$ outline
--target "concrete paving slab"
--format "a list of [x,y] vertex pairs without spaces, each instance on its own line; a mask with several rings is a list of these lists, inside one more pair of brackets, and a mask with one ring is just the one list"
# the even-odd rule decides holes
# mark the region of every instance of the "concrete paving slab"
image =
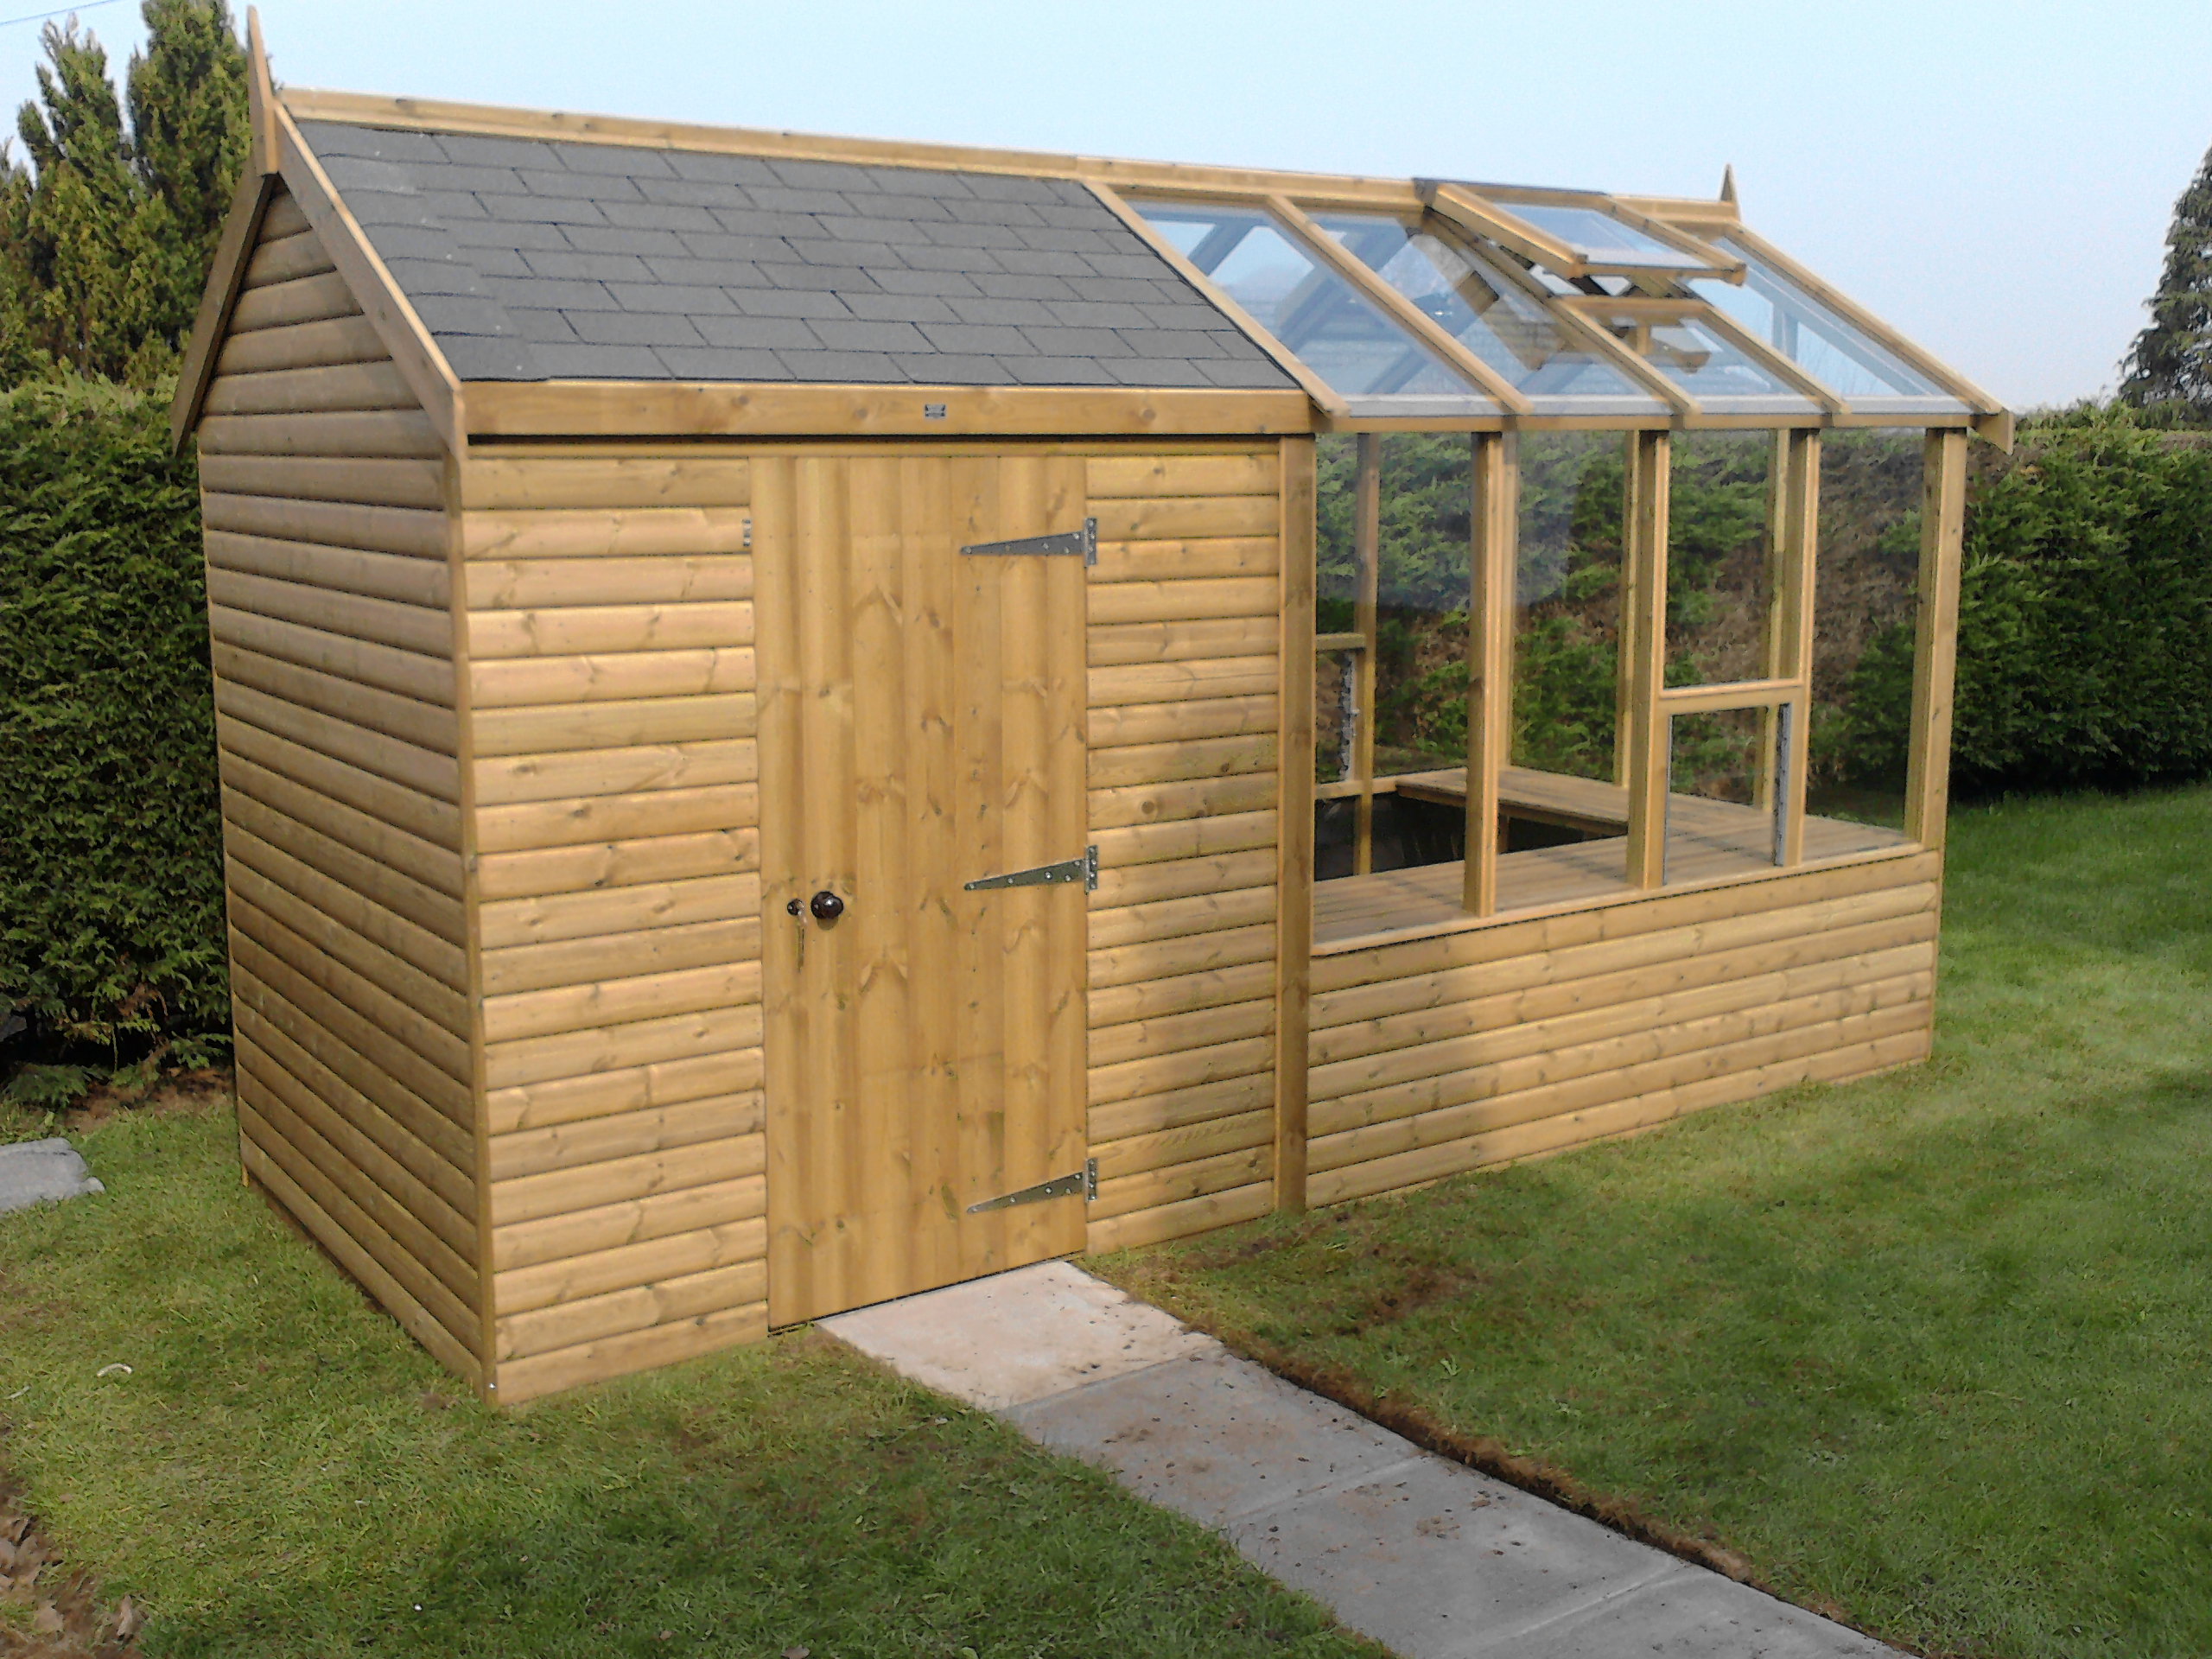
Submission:
[[78,1152],[64,1137],[53,1138],[0,1147],[0,1213],[28,1208],[41,1202],[57,1202],[79,1196],[104,1192],[104,1185],[92,1176]]
[[1214,1529],[1314,1491],[1377,1475],[1421,1454],[1401,1438],[1207,1342],[1208,1350],[1134,1374],[1026,1403],[1005,1414],[1039,1443],[1108,1467],[1140,1494]]
[[1138,1494],[1222,1533],[1253,1564],[1327,1604],[1343,1623],[1412,1659],[1617,1659],[1654,1655],[1712,1659],[1867,1659],[1894,1652],[1853,1631],[1615,1533],[1544,1500],[1422,1450],[1386,1429],[1231,1355],[1217,1342],[1064,1262],[1052,1262],[821,1321],[822,1326],[918,1381],[1005,1417],[1039,1444],[1105,1467]]
[[1510,1650],[1515,1659],[1581,1659],[1591,1654],[1630,1653],[1658,1659],[1704,1659],[1718,1654],[1733,1659],[1895,1659],[1897,1649],[1810,1612],[1701,1569],[1681,1563],[1677,1571],[1647,1586],[1515,1637]]
[[1052,1262],[855,1311],[820,1321],[820,1326],[915,1380],[972,1405],[993,1412],[1218,1346],[1173,1317],[1063,1262]]
[[1279,1580],[1325,1600],[1344,1623],[1408,1656],[1459,1656],[1522,1650],[1528,1634],[1679,1573],[1702,1571],[1539,1498],[1409,1446],[1414,1459],[1367,1482],[1301,1497],[1224,1529],[1243,1554]]

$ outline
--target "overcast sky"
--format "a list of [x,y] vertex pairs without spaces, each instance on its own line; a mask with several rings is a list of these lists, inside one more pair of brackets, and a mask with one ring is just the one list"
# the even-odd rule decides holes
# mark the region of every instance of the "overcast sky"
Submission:
[[[2108,390],[2157,278],[2172,204],[2212,143],[2212,8],[2199,0],[2001,4],[1972,0],[1674,4],[1414,0],[799,0],[763,4],[679,0],[267,0],[261,13],[277,79],[298,85],[804,130],[1296,168],[1564,184],[1650,194],[1711,194],[1732,162],[1748,222],[1986,388],[2024,409]],[[0,93],[16,102],[32,92],[39,24],[0,26]],[[134,0],[81,9],[120,67],[143,32]],[[0,0],[0,18],[39,10],[38,0]]]

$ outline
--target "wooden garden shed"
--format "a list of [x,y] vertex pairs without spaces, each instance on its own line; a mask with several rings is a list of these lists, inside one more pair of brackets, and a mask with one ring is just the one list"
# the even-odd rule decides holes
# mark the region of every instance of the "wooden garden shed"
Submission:
[[[1733,203],[1090,160],[519,111],[271,87],[256,41],[255,144],[176,395],[175,434],[199,445],[222,763],[242,1146],[246,1171],[448,1367],[507,1402],[759,1338],[772,1327],[1063,1254],[1154,1241],[1641,1128],[1694,1108],[1920,1058],[1929,1044],[1964,455],[1970,432],[2010,441],[2003,409],[1758,239]],[[1853,426],[1925,432],[1909,784],[1901,825],[1807,812],[1820,446]],[[1616,763],[1594,778],[1515,765],[1511,725],[1519,446],[1567,432],[1601,433],[1625,470]],[[1458,765],[1377,771],[1374,728],[1381,445],[1395,432],[1466,434],[1465,744]],[[1758,671],[1718,684],[1669,683],[1669,445],[1706,429],[1770,434],[1773,531]],[[1316,444],[1357,434],[1350,626],[1316,632]],[[1675,725],[1718,710],[1757,728],[1760,779],[1742,801],[1669,787]],[[1377,814],[1424,811],[1465,830],[1440,855],[1379,855]],[[1353,824],[1346,874],[1315,881],[1316,802]],[[1344,753],[1317,779],[1317,711]]]

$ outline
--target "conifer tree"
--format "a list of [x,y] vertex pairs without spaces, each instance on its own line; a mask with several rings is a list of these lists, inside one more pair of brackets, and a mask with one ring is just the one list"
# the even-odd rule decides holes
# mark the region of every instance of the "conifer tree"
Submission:
[[225,0],[143,0],[149,33],[145,50],[132,55],[126,80],[134,166],[154,213],[147,229],[153,246],[163,261],[155,328],[180,345],[189,329],[250,142],[247,63]]
[[2138,406],[2182,403],[2202,416],[2212,416],[2212,152],[2209,152],[2196,177],[2177,200],[2166,240],[2168,251],[2158,290],[2148,302],[2152,321],[2137,338],[2121,368],[2120,399]]
[[16,125],[25,160],[10,160],[0,191],[0,376],[10,382],[56,368],[144,385],[173,367],[194,316],[215,242],[247,148],[246,67],[226,0],[142,0],[149,44],[129,65],[129,126],[99,41],[70,23],[46,26],[37,99],[22,105]]

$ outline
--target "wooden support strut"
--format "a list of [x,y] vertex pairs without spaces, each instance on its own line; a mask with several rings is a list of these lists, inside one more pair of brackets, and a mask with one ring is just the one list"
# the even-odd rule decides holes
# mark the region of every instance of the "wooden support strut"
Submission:
[[1811,678],[1813,671],[1819,493],[1822,441],[1818,430],[1793,429],[1778,436],[1777,454],[1783,462],[1775,550],[1777,588],[1772,648],[1776,678],[1797,681],[1787,755],[1775,757],[1787,766],[1778,775],[1770,765],[1782,821],[1778,861],[1789,867],[1802,862],[1811,724]]
[[1463,904],[1471,915],[1487,916],[1496,913],[1500,773],[1510,763],[1512,656],[1516,560],[1518,443],[1514,435],[1475,434],[1471,437],[1471,582],[1468,637],[1468,760]]
[[1274,1103],[1273,1175],[1274,1206],[1281,1212],[1300,1213],[1306,1205],[1307,1040],[1313,930],[1313,873],[1314,660],[1316,456],[1311,437],[1282,440],[1280,493],[1283,558],[1279,652],[1281,697],[1277,756],[1276,895],[1277,912],[1274,1045]]
[[1630,737],[1626,784],[1630,793],[1626,878],[1632,887],[1656,888],[1663,882],[1665,815],[1669,747],[1659,709],[1665,654],[1670,437],[1666,432],[1639,432],[1631,436],[1630,500],[1633,512],[1626,527],[1628,576],[1622,622],[1628,645],[1623,694]]
[[1353,724],[1349,779],[1355,803],[1353,873],[1364,875],[1373,869],[1375,707],[1377,672],[1380,538],[1380,481],[1382,435],[1375,432],[1357,435],[1354,528],[1356,589],[1354,606]]
[[1925,442],[1914,682],[1905,808],[1905,833],[1925,848],[1941,849],[1945,842],[1963,525],[1967,433],[1961,429],[1929,432]]

